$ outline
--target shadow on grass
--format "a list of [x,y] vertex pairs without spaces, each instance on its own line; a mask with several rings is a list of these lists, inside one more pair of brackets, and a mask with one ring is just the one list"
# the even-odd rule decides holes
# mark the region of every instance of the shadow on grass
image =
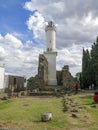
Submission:
[[31,122],[40,123],[43,121],[39,120],[34,120]]
[[83,95],[78,98],[82,99],[81,102],[82,100],[82,105],[94,105],[93,95]]
[[92,103],[85,103],[81,105],[86,105],[91,106],[89,105],[94,105],[93,101]]
[[82,95],[84,96],[80,96],[79,98],[86,99],[92,99],[93,97],[93,95]]
[[38,124],[43,123],[48,123],[52,121],[46,121],[38,120],[34,120],[31,122],[40,123]]

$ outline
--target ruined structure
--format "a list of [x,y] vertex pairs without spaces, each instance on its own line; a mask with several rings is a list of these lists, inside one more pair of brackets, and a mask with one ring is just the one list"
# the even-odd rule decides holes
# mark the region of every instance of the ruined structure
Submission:
[[70,72],[69,71],[69,66],[67,65],[63,67],[62,72],[62,85],[67,89],[72,89],[74,87],[75,83],[75,82]]
[[[48,81],[48,63],[45,57],[43,56],[45,55],[39,55],[39,64],[38,71],[38,75],[36,75],[34,81],[32,85],[33,87],[33,89],[38,88],[42,90],[45,89],[47,89],[47,86],[49,90]],[[51,86],[54,88],[52,89],[59,88],[60,90],[60,87],[66,90],[70,90],[74,88],[75,82],[73,77],[69,71],[69,66],[67,65],[65,65],[62,69],[61,71],[56,71],[57,85],[55,86]]]
[[56,68],[56,58],[57,54],[56,47],[56,27],[52,21],[50,21],[46,27],[45,29],[46,35],[46,51],[42,54],[39,55],[39,56],[38,73],[33,80],[34,81],[32,85],[33,88],[36,89],[34,88],[45,89],[50,90],[50,89],[54,90],[61,87],[62,88],[72,88],[73,85],[74,87],[74,82],[73,78],[70,73],[69,71],[69,67],[67,65],[63,67],[61,71],[57,71]]
[[62,86],[66,89],[70,89],[69,90],[73,88],[75,84],[74,78],[73,77],[69,71],[69,66],[67,65],[65,65],[62,69],[61,71],[57,71],[57,81],[58,85]]
[[25,84],[26,80],[24,77],[24,76],[17,75],[13,74],[5,74],[4,82],[4,86],[5,92],[9,93],[10,92],[17,92],[25,90],[24,89]]
[[4,80],[5,70],[4,66],[0,66],[0,89],[4,89]]
[[39,54],[39,60],[38,73],[38,78],[39,86],[40,88],[44,88],[44,86],[48,85],[48,64],[47,60],[45,56],[41,54],[40,56]]

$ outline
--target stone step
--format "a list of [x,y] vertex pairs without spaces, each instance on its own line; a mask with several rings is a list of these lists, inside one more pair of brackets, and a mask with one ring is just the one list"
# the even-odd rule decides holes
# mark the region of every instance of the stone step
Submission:
[[39,88],[42,90],[46,90],[47,91],[51,90],[60,89],[63,87],[61,86],[48,85],[48,86],[43,87],[45,88]]
[[31,92],[33,93],[29,93],[29,96],[50,96],[55,94],[52,92],[43,92],[35,93]]

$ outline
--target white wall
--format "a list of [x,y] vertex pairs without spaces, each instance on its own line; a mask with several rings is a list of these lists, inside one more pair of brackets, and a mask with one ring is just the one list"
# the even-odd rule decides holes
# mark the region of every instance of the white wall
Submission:
[[3,89],[4,87],[4,78],[5,68],[4,67],[0,67],[0,89]]
[[8,88],[9,79],[9,75],[6,75],[5,73],[4,80],[4,88]]

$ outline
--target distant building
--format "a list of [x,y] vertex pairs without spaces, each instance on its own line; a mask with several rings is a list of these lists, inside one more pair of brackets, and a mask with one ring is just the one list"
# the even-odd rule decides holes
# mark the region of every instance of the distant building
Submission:
[[26,80],[24,76],[22,76],[14,74],[5,74],[4,82],[4,86],[5,92],[16,92],[23,91],[25,86]]
[[23,91],[26,87],[26,82],[27,84],[26,79],[24,76],[22,76],[15,74],[5,73],[5,67],[4,66],[0,66],[0,90],[2,90],[6,92],[13,92],[11,91],[16,92]]
[[0,89],[3,89],[4,87],[4,78],[5,70],[4,66],[0,66]]

